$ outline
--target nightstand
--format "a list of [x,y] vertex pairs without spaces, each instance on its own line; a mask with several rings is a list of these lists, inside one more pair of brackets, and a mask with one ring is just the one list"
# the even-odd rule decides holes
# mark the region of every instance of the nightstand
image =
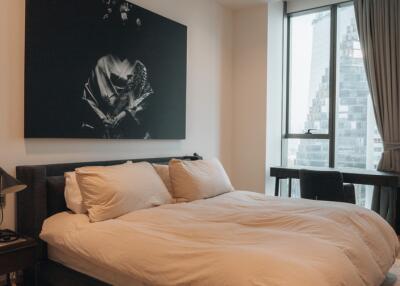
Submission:
[[[34,268],[35,264],[35,258],[36,242],[34,239],[26,237],[22,237],[17,240],[13,242],[4,243],[0,243],[0,275],[7,275],[7,285],[10,285],[10,273],[17,272],[26,269],[30,268]],[[29,280],[28,283],[24,283],[22,285],[29,284]]]

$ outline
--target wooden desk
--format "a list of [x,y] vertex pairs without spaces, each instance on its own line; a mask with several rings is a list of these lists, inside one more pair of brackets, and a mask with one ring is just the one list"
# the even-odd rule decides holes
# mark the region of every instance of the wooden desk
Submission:
[[293,167],[272,167],[270,170],[270,177],[276,177],[275,190],[275,196],[279,196],[280,182],[281,179],[289,179],[289,196],[291,196],[291,179],[299,179],[299,170],[304,169],[318,171],[337,171],[343,173],[343,178],[345,183],[349,183],[365,185],[383,186],[388,187],[393,187],[397,188],[400,187],[400,174],[375,171],[376,170],[370,170],[350,168],[334,168],[312,167],[297,166]]

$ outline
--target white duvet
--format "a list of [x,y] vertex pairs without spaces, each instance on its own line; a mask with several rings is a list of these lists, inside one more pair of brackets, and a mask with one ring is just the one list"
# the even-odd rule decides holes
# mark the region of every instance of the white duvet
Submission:
[[246,285],[325,286],[346,285],[351,286],[366,285],[379,286],[396,258],[399,245],[397,237],[391,227],[374,212],[352,205],[347,204],[276,198],[248,192],[237,191],[209,199],[190,203],[176,204],[132,212],[117,219],[91,224],[86,215],[76,215],[61,213],[47,219],[43,226],[41,238],[55,248],[73,253],[85,261],[102,269],[109,269],[110,274],[104,273],[104,281],[114,285],[193,285],[222,286]]

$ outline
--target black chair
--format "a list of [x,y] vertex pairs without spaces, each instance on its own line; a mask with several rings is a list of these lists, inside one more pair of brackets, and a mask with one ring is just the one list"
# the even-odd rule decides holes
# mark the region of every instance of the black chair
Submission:
[[355,189],[353,184],[344,184],[343,180],[343,176],[340,172],[332,171],[321,171],[303,170],[299,170],[300,185],[301,197],[306,199],[319,200],[330,201],[345,202],[354,204],[356,203],[355,194]]

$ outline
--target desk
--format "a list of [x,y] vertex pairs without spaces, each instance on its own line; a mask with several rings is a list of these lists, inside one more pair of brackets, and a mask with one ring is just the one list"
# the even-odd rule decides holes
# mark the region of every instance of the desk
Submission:
[[352,168],[334,168],[312,167],[297,166],[293,167],[272,167],[270,170],[270,177],[276,177],[275,190],[275,196],[279,196],[280,182],[281,179],[289,179],[289,196],[291,196],[291,179],[299,179],[299,170],[304,169],[316,171],[337,171],[343,173],[343,178],[345,183],[349,183],[365,185],[372,185],[377,186],[392,187],[396,188],[400,187],[400,176],[399,174],[383,172],[373,170],[369,170]]

